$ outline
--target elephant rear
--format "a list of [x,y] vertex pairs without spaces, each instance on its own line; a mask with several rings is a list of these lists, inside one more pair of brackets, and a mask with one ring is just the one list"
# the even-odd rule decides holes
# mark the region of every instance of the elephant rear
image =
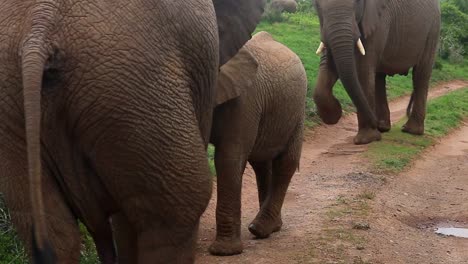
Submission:
[[240,236],[241,227],[240,222],[242,177],[247,161],[252,165],[256,175],[259,197],[260,211],[249,226],[249,231],[258,238],[266,238],[272,233],[280,230],[282,225],[281,210],[289,182],[299,166],[302,145],[307,81],[305,70],[299,58],[285,46],[275,41],[267,32],[260,32],[255,35],[234,58],[221,68],[216,94],[216,99],[211,140],[215,147],[215,162],[217,177],[217,207],[216,211],[217,232],[216,239],[210,247],[210,253],[217,255],[232,255],[241,253],[243,248]]
[[[302,133],[305,116],[305,104],[307,89],[307,76],[303,65],[299,57],[286,46],[274,40],[271,35],[265,32],[260,32],[253,37],[245,47],[251,52],[258,62],[259,66],[258,74],[255,87],[261,87],[254,91],[260,95],[256,96],[263,101],[261,105],[261,118],[258,135],[251,155],[251,159],[271,157],[277,155],[285,149],[292,142],[296,140],[295,137],[300,137],[302,142]],[[297,152],[300,157],[300,147]]]

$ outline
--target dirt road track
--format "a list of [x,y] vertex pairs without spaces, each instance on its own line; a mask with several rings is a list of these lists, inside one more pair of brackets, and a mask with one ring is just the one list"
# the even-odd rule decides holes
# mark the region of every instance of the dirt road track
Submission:
[[[339,196],[355,192],[370,182],[374,182],[375,178],[363,176],[368,169],[360,154],[366,150],[368,146],[357,146],[352,144],[352,139],[357,131],[357,122],[355,114],[351,114],[343,118],[337,125],[331,126],[324,125],[306,132],[301,163],[301,171],[293,177],[283,208],[283,229],[266,240],[255,240],[247,230],[247,226],[257,213],[258,207],[255,177],[249,167],[244,174],[242,205],[242,237],[244,244],[244,254],[228,257],[215,257],[208,254],[207,249],[215,235],[215,219],[216,185],[214,186],[213,197],[200,223],[199,244],[196,263],[326,263],[341,263],[332,261],[333,257],[328,258],[326,252],[316,243],[324,228],[324,219],[327,212]],[[468,82],[455,81],[438,85],[430,90],[430,99],[457,89],[468,86]],[[409,97],[403,97],[390,103],[392,122],[399,120],[404,116]],[[348,254],[362,254],[363,259],[374,257],[376,261],[385,260],[381,255],[385,255],[378,247]],[[373,227],[367,239],[371,242]],[[400,193],[396,185],[392,191]],[[380,207],[379,200],[376,200],[375,205]],[[397,232],[391,235],[404,235]],[[390,188],[388,195],[393,194]]]
[[459,227],[468,228],[468,122],[463,127],[447,137],[438,145],[428,151],[421,160],[418,160],[410,170],[401,174],[380,192],[376,200],[375,209],[371,216],[373,224],[367,235],[369,242],[369,253],[374,263],[468,263],[468,239],[436,236],[433,231],[437,226],[444,227]]

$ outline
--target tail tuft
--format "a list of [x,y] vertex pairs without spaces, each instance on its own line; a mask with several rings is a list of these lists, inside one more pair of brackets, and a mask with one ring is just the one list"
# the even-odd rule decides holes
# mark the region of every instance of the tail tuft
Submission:
[[414,101],[414,91],[413,91],[410,97],[410,99],[406,110],[406,114],[408,118],[409,118],[409,117],[411,114]]
[[56,256],[53,249],[52,248],[48,241],[45,244],[42,249],[38,247],[38,244],[36,240],[34,229],[34,226],[32,229],[32,255],[33,263],[36,264],[55,264],[56,262]]

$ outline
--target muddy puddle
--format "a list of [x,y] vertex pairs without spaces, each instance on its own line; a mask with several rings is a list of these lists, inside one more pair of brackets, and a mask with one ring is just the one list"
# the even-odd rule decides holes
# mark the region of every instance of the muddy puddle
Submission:
[[464,238],[468,238],[468,228],[449,227],[439,227],[435,229],[435,233],[439,235],[446,236],[450,236]]

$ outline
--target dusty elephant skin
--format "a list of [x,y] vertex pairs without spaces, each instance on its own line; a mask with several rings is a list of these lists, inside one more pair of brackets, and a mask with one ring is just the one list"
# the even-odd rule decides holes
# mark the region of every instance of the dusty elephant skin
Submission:
[[292,176],[298,168],[302,144],[307,79],[303,65],[297,55],[283,45],[277,42],[267,32],[260,32],[253,37],[235,57],[221,68],[216,97],[217,106],[214,112],[211,140],[215,147],[215,161],[217,176],[217,204],[216,213],[217,231],[216,238],[209,250],[214,255],[232,255],[241,253],[243,248],[240,237],[241,229],[241,195],[242,177],[247,161],[251,164],[255,171],[257,181],[260,210],[248,228],[257,238],[266,238],[273,232],[279,231],[282,225],[281,210],[285,195]]
[[[249,38],[263,11],[263,2],[247,0],[141,1],[105,1],[3,0],[0,5],[0,116],[0,190],[4,195],[14,224],[28,251],[33,248],[35,263],[79,263],[80,237],[77,220],[83,221],[93,237],[102,263],[115,263],[114,236],[117,244],[119,263],[193,263],[199,217],[205,209],[211,194],[211,179],[206,159],[206,152],[212,120],[213,93],[219,66],[234,56]],[[110,229],[109,217],[112,217],[114,233]]]
[[398,74],[407,75],[408,71],[413,67],[413,79],[414,97],[412,110],[402,131],[414,134],[423,134],[426,109],[427,93],[440,30],[440,15],[439,0],[402,0],[394,1],[374,0],[315,0],[320,22],[322,43],[317,51],[322,53],[317,83],[314,95],[320,117],[327,124],[336,124],[341,116],[341,106],[332,93],[332,88],[339,77],[357,109],[359,131],[354,140],[355,144],[366,144],[380,139],[382,133],[390,130],[390,114],[386,94],[386,77]]

